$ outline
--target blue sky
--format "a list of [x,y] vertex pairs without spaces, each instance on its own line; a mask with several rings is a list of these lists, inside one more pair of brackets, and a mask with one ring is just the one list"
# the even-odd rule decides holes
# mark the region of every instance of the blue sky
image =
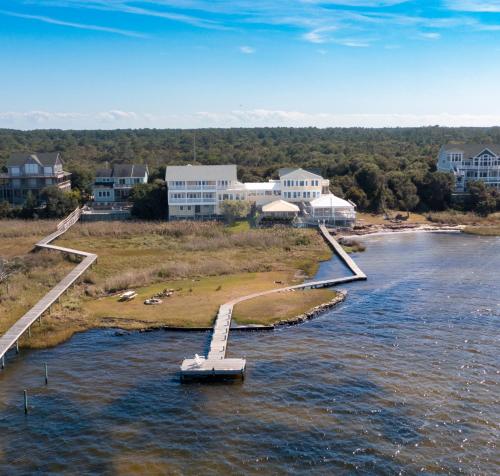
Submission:
[[189,0],[5,0],[0,3],[0,126],[26,129],[55,127],[60,128],[319,126],[500,125],[500,0]]

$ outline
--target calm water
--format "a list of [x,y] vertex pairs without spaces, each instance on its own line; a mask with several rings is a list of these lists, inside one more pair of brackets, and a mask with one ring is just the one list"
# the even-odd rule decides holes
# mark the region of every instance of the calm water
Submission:
[[[176,373],[182,358],[201,351],[208,343],[209,333],[157,332],[117,336],[114,331],[95,331],[76,336],[69,342],[52,350],[25,352],[20,358],[10,355],[6,372],[0,373],[0,473],[10,475],[58,472],[69,474],[358,474],[500,474],[499,432],[500,410],[500,239],[467,236],[419,234],[366,239],[368,251],[354,256],[370,280],[345,286],[350,291],[346,303],[306,324],[272,332],[231,334],[230,355],[248,357],[247,377],[244,384],[180,385]],[[319,275],[346,273],[336,260],[322,265]],[[23,413],[22,391],[29,388],[31,412],[26,418]],[[50,380],[48,388],[43,385],[43,362],[49,363]]]

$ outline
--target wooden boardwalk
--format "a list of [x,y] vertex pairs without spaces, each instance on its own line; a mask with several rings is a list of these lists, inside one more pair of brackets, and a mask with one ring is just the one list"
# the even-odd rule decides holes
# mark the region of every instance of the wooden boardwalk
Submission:
[[302,284],[256,293],[238,298],[221,305],[215,322],[208,354],[205,358],[197,356],[192,359],[185,359],[181,365],[181,379],[224,377],[243,377],[246,366],[246,359],[227,359],[226,354],[232,315],[234,306],[244,301],[271,294],[295,290],[331,287],[339,284],[368,279],[365,274],[333,237],[325,226],[321,225],[319,229],[324,238],[353,274],[351,276],[326,280],[307,282]]
[[97,255],[77,250],[51,245],[50,243],[66,232],[69,228],[79,220],[81,214],[81,210],[77,209],[65,219],[59,223],[55,232],[36,243],[35,247],[54,250],[83,257],[81,262],[72,270],[9,329],[0,338],[0,356],[2,369],[5,365],[5,355],[14,345],[18,351],[18,344],[21,337],[37,320],[41,320],[42,315],[49,310],[52,305],[56,302],[69,287],[75,283],[78,279],[97,259]]

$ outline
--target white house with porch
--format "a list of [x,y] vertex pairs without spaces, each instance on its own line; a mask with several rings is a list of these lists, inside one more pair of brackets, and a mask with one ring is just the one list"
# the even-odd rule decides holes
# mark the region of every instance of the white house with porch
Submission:
[[[266,182],[243,183],[238,181],[236,165],[189,165],[185,166],[167,166],[165,178],[168,188],[169,219],[204,219],[215,218],[221,215],[221,204],[226,200],[244,200],[252,203],[265,214],[269,216],[273,214],[298,215],[298,219],[304,223],[315,224],[319,222],[343,224],[342,226],[352,226],[355,220],[355,205],[332,195],[329,190],[329,181],[316,173],[299,168],[292,169],[286,168],[279,170],[279,179]],[[325,196],[328,200],[317,202]]]
[[470,181],[481,181],[490,187],[500,188],[500,145],[496,144],[447,144],[440,149],[437,167],[438,170],[453,173],[455,177],[455,191],[459,193],[467,191],[467,183]]

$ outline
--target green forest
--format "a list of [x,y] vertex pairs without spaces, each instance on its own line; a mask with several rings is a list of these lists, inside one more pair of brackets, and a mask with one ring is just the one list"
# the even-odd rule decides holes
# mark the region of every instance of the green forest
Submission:
[[4,167],[11,152],[61,152],[67,171],[74,173],[74,186],[84,192],[96,168],[117,163],[148,163],[152,179],[162,179],[166,165],[193,164],[237,164],[239,177],[242,181],[259,181],[277,177],[279,167],[298,166],[316,171],[330,180],[334,194],[353,200],[360,210],[379,212],[386,208],[417,211],[440,210],[454,207],[472,210],[485,215],[500,208],[500,198],[497,191],[486,189],[481,182],[471,185],[471,196],[465,201],[454,203],[451,196],[453,180],[449,174],[436,172],[435,166],[440,146],[449,142],[500,143],[500,128],[445,128],[436,127],[367,129],[359,128],[249,128],[182,130],[143,129],[139,130],[88,130],[84,131],[62,130],[45,130],[25,131],[0,129],[0,167]]

